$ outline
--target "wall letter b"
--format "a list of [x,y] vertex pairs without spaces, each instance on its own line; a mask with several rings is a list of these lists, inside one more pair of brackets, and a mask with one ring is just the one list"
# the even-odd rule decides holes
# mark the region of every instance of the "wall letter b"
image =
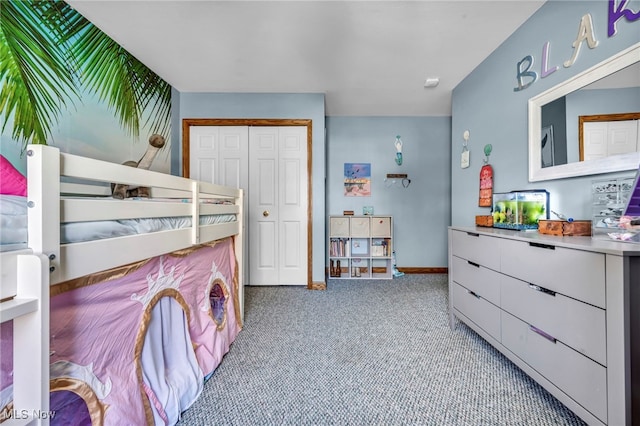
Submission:
[[[538,79],[538,75],[535,71],[531,71],[531,67],[533,66],[534,60],[531,55],[526,55],[521,61],[517,63],[517,75],[518,87],[512,89],[517,92],[526,89]],[[526,84],[523,81],[523,77],[528,77],[532,79]]]

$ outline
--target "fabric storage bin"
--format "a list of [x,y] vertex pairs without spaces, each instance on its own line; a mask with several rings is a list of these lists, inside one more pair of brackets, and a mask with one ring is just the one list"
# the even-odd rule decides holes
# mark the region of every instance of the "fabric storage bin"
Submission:
[[343,217],[330,217],[330,236],[334,237],[341,236],[349,236],[349,218]]
[[371,237],[391,237],[391,221],[390,217],[371,217]]
[[370,217],[350,217],[350,228],[352,237],[370,237]]

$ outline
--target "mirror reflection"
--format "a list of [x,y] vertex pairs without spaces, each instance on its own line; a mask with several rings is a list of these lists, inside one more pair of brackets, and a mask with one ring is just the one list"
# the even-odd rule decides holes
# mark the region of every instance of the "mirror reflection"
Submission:
[[637,169],[640,162],[639,120],[640,108],[640,43],[636,43],[596,65],[529,99],[528,106],[528,126],[529,182],[623,171]]
[[577,90],[543,105],[541,109],[541,167],[546,168],[581,161],[586,161],[639,151],[640,101],[640,63],[636,63]]

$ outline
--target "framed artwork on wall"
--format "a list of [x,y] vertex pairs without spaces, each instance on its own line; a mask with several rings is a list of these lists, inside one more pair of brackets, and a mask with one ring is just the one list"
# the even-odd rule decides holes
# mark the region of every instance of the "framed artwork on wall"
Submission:
[[371,196],[371,163],[344,163],[344,195],[352,197],[362,196],[366,197]]

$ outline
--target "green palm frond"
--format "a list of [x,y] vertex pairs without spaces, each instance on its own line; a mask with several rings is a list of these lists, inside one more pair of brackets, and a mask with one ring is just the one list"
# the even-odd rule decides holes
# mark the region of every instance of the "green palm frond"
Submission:
[[141,111],[137,102],[134,79],[135,75],[129,74],[134,58],[119,45],[94,26],[90,26],[78,38],[73,48],[73,54],[79,65],[83,83],[87,89],[97,94],[100,100],[105,102],[113,109],[123,128],[128,134],[137,136],[139,132],[139,119]]
[[0,8],[0,84],[0,109],[2,113],[2,129],[5,129],[10,117],[14,117],[13,138],[23,144],[32,143],[46,144],[47,138],[59,116],[61,107],[72,101],[72,97],[77,97],[77,91],[67,57],[55,33],[48,26],[43,24],[35,6],[43,6],[44,1],[29,2],[15,1],[2,1]]
[[59,0],[0,0],[0,107],[3,131],[13,115],[13,138],[25,146],[29,143],[45,143],[62,111],[80,97],[81,91],[95,94],[112,109],[124,131],[134,137],[139,137],[141,119],[155,133],[159,133],[168,138],[170,130],[171,98],[171,87],[143,64],[63,1]]
[[145,125],[149,125],[152,133],[157,133],[162,135],[167,139],[169,138],[171,115],[171,86],[154,73],[144,73],[145,81],[138,94],[138,98],[143,110],[147,111],[147,116],[145,120]]
[[73,53],[79,65],[83,83],[101,99],[114,109],[122,127],[131,135],[138,136],[143,114],[147,113],[145,124],[150,124],[152,131],[168,137],[170,120],[171,96],[170,86],[147,67],[96,27],[90,26],[78,38],[73,49]]

